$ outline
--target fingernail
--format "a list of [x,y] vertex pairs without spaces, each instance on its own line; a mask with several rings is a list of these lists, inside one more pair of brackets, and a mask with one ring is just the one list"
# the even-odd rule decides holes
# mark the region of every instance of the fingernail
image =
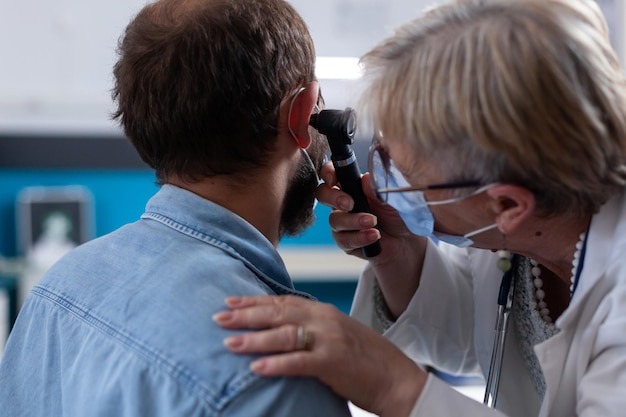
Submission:
[[366,237],[368,241],[374,242],[380,239],[381,237],[380,231],[376,229],[371,230],[367,231]]
[[260,373],[265,369],[266,365],[266,361],[262,359],[254,361],[250,364],[250,368],[253,372],[258,373]]
[[243,302],[243,298],[241,297],[227,297],[225,301],[228,306],[231,307],[235,307],[239,305]]
[[369,215],[364,215],[359,218],[359,224],[364,227],[372,228],[373,227],[377,224],[377,220],[375,216]]
[[233,312],[224,311],[226,312],[221,312],[217,313],[212,316],[212,319],[219,324],[224,324],[232,320],[233,316]]
[[224,340],[224,345],[229,349],[234,350],[240,348],[243,344],[243,338],[240,336],[231,336],[233,337],[229,337]]
[[353,206],[353,201],[350,199],[346,197],[342,197],[338,198],[337,203],[338,206],[341,210],[348,211],[352,210]]

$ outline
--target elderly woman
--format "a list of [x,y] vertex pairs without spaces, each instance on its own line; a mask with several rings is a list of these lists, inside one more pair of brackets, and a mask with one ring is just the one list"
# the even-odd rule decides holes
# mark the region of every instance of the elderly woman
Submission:
[[[363,58],[370,85],[363,100],[380,134],[371,149],[369,171],[362,180],[374,214],[349,213],[351,199],[336,187],[332,170],[328,169],[318,199],[336,208],[330,219],[337,245],[350,254],[359,255],[358,249],[380,238],[382,253],[370,261],[359,283],[352,315],[385,337],[328,306],[292,297],[241,298],[228,300],[231,311],[216,315],[216,322],[231,328],[247,327],[265,330],[232,337],[225,342],[235,352],[280,352],[260,359],[252,367],[262,375],[292,374],[314,375],[360,406],[382,416],[623,416],[626,409],[626,86],[618,61],[609,44],[606,24],[594,2],[585,0],[459,0],[434,9],[403,28]],[[481,375],[492,384],[486,399],[496,410],[458,394],[425,370],[431,367],[456,375]],[[506,339],[498,340],[494,327],[500,328],[508,316]],[[503,276],[513,290],[498,294]],[[496,321],[497,299],[502,311],[513,311]]]

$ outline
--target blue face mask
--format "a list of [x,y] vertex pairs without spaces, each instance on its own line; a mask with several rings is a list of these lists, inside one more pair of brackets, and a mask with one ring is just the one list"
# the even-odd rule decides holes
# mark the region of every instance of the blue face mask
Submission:
[[[399,192],[388,193],[387,198],[387,203],[397,210],[401,218],[407,227],[413,234],[430,238],[436,242],[441,241],[460,247],[466,247],[471,246],[474,242],[471,237],[497,227],[496,223],[470,232],[462,236],[456,235],[452,235],[434,231],[435,220],[429,207],[431,205],[439,205],[455,203],[480,193],[491,187],[491,184],[479,188],[474,192],[469,195],[440,201],[426,201],[423,192],[419,191]],[[392,175],[387,176],[388,180],[386,187],[391,188],[399,188],[411,186],[392,163],[389,169]],[[376,169],[381,168],[381,166],[375,166]]]

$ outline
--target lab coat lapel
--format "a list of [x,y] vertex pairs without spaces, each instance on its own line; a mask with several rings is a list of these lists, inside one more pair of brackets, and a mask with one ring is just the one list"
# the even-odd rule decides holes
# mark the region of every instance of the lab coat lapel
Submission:
[[588,232],[586,253],[584,260],[584,266],[578,284],[578,286],[569,306],[562,316],[557,320],[556,325],[560,328],[571,320],[571,316],[575,316],[575,311],[579,309],[582,302],[586,295],[604,274],[609,264],[609,259],[612,254],[615,240],[615,233],[620,221],[620,216],[626,207],[624,199],[626,199],[626,193],[613,198],[600,208],[600,212],[593,216]]
[[[574,339],[574,334],[580,334],[587,321],[600,301],[596,299],[599,294],[594,294],[593,290],[605,273],[610,258],[612,254],[611,246],[619,219],[624,207],[624,196],[620,195],[607,202],[593,218],[590,227],[587,245],[587,251],[578,287],[570,305],[556,322],[556,326],[561,329],[559,333],[551,338],[535,346],[535,352],[540,363],[546,383],[546,391],[541,409],[540,416],[549,416],[554,417],[574,412],[576,401],[576,390],[563,385],[564,383],[571,384],[575,379],[574,372],[576,351],[584,341]],[[558,402],[558,407],[554,407]]]
[[546,384],[546,390],[539,415],[542,416],[556,416],[555,411],[562,411],[560,410],[553,410],[553,406],[560,386],[568,353],[564,351],[564,347],[569,347],[571,342],[571,333],[561,331],[556,335],[549,339],[535,346],[535,351],[543,372]]
[[577,363],[577,359],[582,350],[586,349],[583,331],[599,302],[598,295],[603,293],[590,291],[596,286],[589,286],[587,292],[580,297],[581,303],[581,308],[569,309],[568,316],[559,318],[556,325],[561,330],[555,336],[535,346],[535,351],[543,372],[546,384],[546,389],[539,417],[555,417],[562,416],[566,417],[574,415],[576,406]]

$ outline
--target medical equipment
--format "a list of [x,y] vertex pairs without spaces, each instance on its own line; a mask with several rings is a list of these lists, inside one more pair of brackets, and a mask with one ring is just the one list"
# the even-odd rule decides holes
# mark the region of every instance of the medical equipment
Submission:
[[[354,209],[350,212],[370,212],[369,206],[361,185],[361,174],[356,157],[350,146],[353,142],[356,130],[356,114],[354,110],[347,107],[344,111],[338,110],[323,110],[311,116],[309,124],[314,128],[327,137],[331,152],[331,156],[338,180],[342,189],[354,199]],[[363,254],[367,257],[377,256],[381,251],[381,247],[378,241],[363,248]]]
[[508,323],[512,305],[514,290],[514,274],[517,268],[519,257],[515,254],[511,261],[511,268],[507,271],[503,275],[498,297],[497,313],[495,329],[495,334],[491,359],[483,403],[491,408],[496,408],[499,385],[499,382],[502,366]]

